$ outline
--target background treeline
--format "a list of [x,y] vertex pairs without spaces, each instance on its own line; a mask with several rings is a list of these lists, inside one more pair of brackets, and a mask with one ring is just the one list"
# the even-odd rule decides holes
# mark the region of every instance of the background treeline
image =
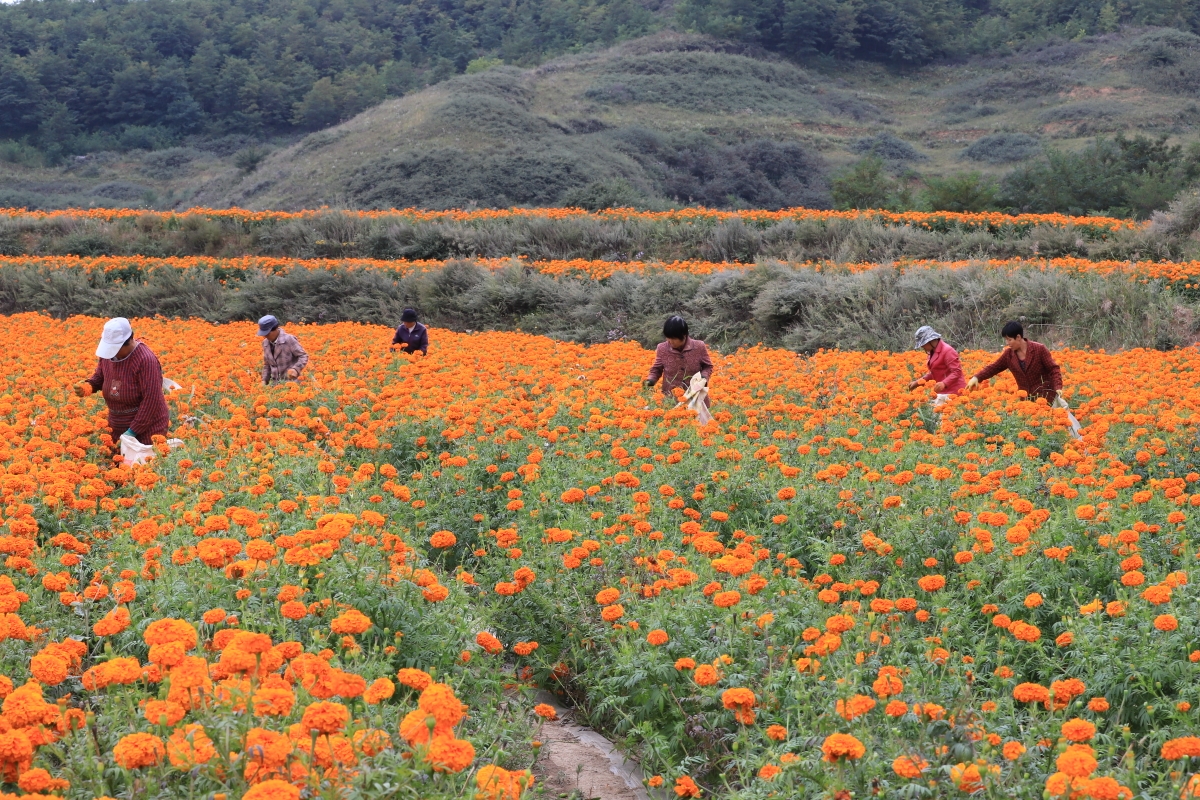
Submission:
[[[168,146],[189,134],[275,134],[319,128],[344,120],[377,102],[460,73],[482,70],[499,61],[529,66],[550,55],[675,27],[711,34],[796,58],[829,57],[864,58],[911,65],[942,57],[1003,50],[1025,39],[1103,33],[1124,25],[1159,25],[1200,32],[1200,0],[1117,2],[1110,0],[804,0],[482,0],[160,0],[77,2],[70,0],[27,0],[0,9],[0,139],[22,141],[55,159],[65,153]],[[1189,86],[1198,77],[1186,58],[1166,70]]]
[[468,261],[454,261],[435,271],[403,274],[384,269],[364,270],[295,268],[281,274],[252,270],[158,268],[144,275],[45,269],[34,264],[9,264],[0,269],[0,315],[34,310],[64,317],[75,314],[200,318],[215,322],[247,321],[271,312],[287,322],[355,321],[396,326],[402,308],[415,305],[429,324],[461,330],[514,329],[588,343],[633,338],[648,346],[660,340],[662,320],[672,312],[686,315],[696,336],[724,352],[759,343],[810,353],[820,348],[906,350],[913,330],[931,323],[957,347],[996,349],[999,325],[1008,319],[1024,319],[1032,339],[1080,347],[1168,349],[1191,342],[1200,316],[1200,298],[1152,282],[1144,283],[1119,275],[1076,274],[1032,268],[1012,271],[985,266],[907,270],[883,266],[859,273],[794,269],[776,262],[705,276],[677,273],[617,274],[601,282],[579,277],[552,277],[516,266],[495,272]]
[[516,216],[464,221],[417,221],[398,215],[369,218],[333,211],[295,219],[270,219],[250,224],[235,219],[197,215],[170,217],[151,214],[109,221],[70,214],[43,217],[0,217],[0,255],[151,256],[268,256],[301,259],[366,258],[400,260],[522,257],[535,260],[582,259],[618,262],[696,260],[749,263],[771,258],[784,261],[881,262],[898,259],[1043,258],[1070,256],[1093,259],[1138,260],[1179,260],[1200,256],[1200,195],[1192,191],[1173,203],[1150,224],[1106,233],[1084,225],[1009,227],[993,231],[952,226],[939,230],[888,224],[866,217],[854,219],[789,219],[763,224],[746,223],[738,219],[679,222],[643,217],[574,216],[559,218]]

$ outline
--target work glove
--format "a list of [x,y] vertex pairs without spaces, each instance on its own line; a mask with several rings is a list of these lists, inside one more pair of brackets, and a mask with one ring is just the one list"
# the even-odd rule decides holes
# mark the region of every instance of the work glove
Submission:
[[298,376],[298,372],[294,369],[288,369],[286,374],[290,378],[295,380]]
[[138,438],[136,433],[132,429],[128,429],[122,436],[129,436],[136,439]]
[[93,393],[91,385],[85,382],[74,385],[73,390],[77,397],[85,397]]
[[980,383],[978,379],[979,378],[972,376],[967,383],[967,389],[972,390],[977,389]]

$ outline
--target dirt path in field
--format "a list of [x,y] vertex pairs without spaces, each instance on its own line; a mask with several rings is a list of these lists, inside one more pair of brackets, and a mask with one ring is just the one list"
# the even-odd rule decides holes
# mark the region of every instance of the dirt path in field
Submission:
[[554,705],[559,719],[543,723],[538,736],[543,744],[533,770],[546,798],[568,797],[586,800],[652,800],[643,783],[642,772],[637,764],[622,757],[613,744],[592,729],[577,725],[570,710],[561,707],[549,693],[539,693],[538,701]]

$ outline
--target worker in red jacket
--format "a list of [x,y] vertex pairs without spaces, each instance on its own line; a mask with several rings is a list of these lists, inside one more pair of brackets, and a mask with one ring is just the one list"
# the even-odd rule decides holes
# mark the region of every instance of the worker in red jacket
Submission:
[[925,351],[928,356],[926,373],[908,385],[910,391],[922,382],[933,381],[934,404],[935,409],[966,388],[960,359],[956,350],[944,341],[941,335],[930,326],[922,326],[915,333],[916,348]]
[[125,318],[114,318],[105,323],[96,353],[99,361],[92,377],[74,387],[75,394],[81,397],[101,391],[108,409],[108,423],[114,445],[127,432],[143,444],[152,444],[152,436],[166,435],[170,422],[170,414],[163,390],[163,378],[159,360],[146,344],[135,339],[129,320]]
[[1026,339],[1023,334],[1023,327],[1019,322],[1011,321],[1004,325],[1001,334],[1005,342],[1005,348],[993,363],[976,373],[967,383],[968,390],[976,388],[981,381],[987,380],[1006,370],[1011,372],[1020,390],[1024,390],[1030,399],[1041,397],[1052,403],[1057,398],[1063,387],[1061,370],[1048,348],[1041,344]]

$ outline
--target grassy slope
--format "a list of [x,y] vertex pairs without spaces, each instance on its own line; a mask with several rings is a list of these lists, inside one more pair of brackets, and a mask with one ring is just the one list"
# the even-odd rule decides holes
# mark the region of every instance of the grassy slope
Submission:
[[[179,168],[154,164],[155,154],[100,155],[52,171],[0,164],[0,184],[29,193],[60,196],[60,202],[168,206],[236,204],[256,208],[293,208],[326,204],[387,206],[550,205],[569,199],[570,189],[622,177],[642,196],[690,199],[693,189],[710,205],[723,204],[726,186],[739,187],[742,173],[712,174],[747,155],[737,144],[758,139],[799,143],[832,170],[859,157],[851,147],[861,138],[888,131],[916,147],[918,159],[891,162],[892,169],[938,175],[965,169],[999,172],[1011,166],[967,160],[963,149],[979,137],[999,131],[1028,133],[1044,144],[1070,148],[1095,135],[1129,131],[1186,136],[1200,118],[1200,107],[1147,66],[1143,31],[1051,45],[1010,56],[939,65],[903,74],[872,64],[825,64],[804,68],[706,40],[666,33],[595,53],[562,58],[530,70],[504,67],[450,81],[376,107],[343,124],[278,148],[255,172],[243,176],[232,165],[232,156],[191,150],[191,160]],[[812,163],[791,166],[807,185],[743,193],[742,204],[818,204],[826,195],[820,172]],[[122,181],[146,188],[148,200],[139,199],[136,190],[101,190],[131,199],[121,202],[95,195],[96,186]],[[681,157],[707,178],[681,180]],[[707,152],[710,160],[696,168],[694,154]]]

